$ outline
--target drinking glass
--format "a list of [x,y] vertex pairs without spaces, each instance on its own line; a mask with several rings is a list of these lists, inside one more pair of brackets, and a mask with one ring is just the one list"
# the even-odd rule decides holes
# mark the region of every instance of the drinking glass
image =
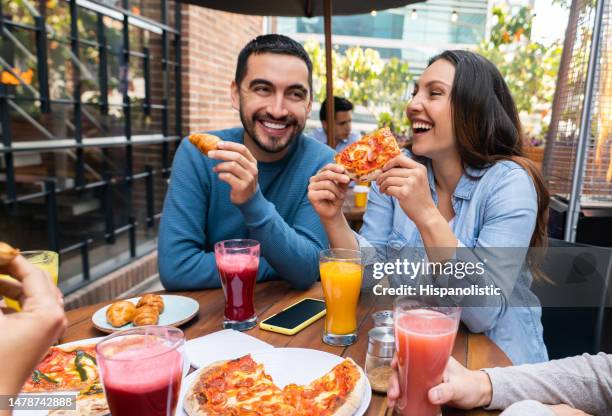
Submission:
[[113,416],[147,415],[152,416],[171,416],[175,414],[181,384],[185,338],[181,330],[173,327],[163,326],[146,326],[118,332],[103,339],[96,347],[98,366],[106,397]]
[[[59,260],[58,252],[45,250],[38,250],[34,251],[26,251],[19,253],[23,256],[31,263],[43,270],[49,273],[49,274],[53,280],[54,284],[58,284]],[[4,297],[4,299],[6,306],[17,311],[21,309],[19,302],[16,300]],[[4,275],[0,275],[0,279],[12,279],[10,276]]]
[[352,345],[357,339],[357,322],[356,313],[363,273],[361,255],[359,251],[344,249],[328,249],[320,252],[319,259],[320,275],[327,309],[323,339],[326,344],[338,346]]
[[448,307],[430,306],[409,297],[400,297],[394,301],[394,323],[396,350],[399,365],[400,397],[395,409],[403,416],[441,416],[441,407],[430,403],[427,395],[429,390],[443,381],[443,373],[452,351],[457,332],[461,311],[460,307]]
[[214,246],[216,262],[219,273],[225,299],[225,305],[223,327],[243,331],[253,328],[258,323],[254,305],[254,290],[258,271],[260,251],[260,245],[258,241],[247,239],[235,239],[218,242]]

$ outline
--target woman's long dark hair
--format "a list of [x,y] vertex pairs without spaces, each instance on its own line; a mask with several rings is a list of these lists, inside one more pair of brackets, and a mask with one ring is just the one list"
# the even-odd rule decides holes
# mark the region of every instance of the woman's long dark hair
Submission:
[[[455,72],[450,99],[451,103],[453,129],[458,145],[458,150],[463,163],[470,167],[480,169],[486,168],[501,160],[511,160],[526,170],[531,177],[537,191],[538,205],[536,225],[530,241],[530,247],[547,247],[547,231],[549,196],[543,177],[534,164],[524,156],[522,127],[514,101],[507,85],[498,69],[487,59],[475,53],[461,50],[444,51],[444,52],[430,59],[428,66],[441,59],[448,61],[455,67]],[[529,266],[539,275],[538,265],[540,258],[534,254],[543,250],[534,250],[528,258]]]

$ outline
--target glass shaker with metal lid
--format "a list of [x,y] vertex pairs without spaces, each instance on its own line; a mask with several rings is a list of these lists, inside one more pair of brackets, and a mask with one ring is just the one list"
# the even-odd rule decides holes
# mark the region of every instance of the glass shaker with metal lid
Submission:
[[389,378],[392,372],[391,367],[391,363],[395,349],[395,341],[393,327],[382,326],[373,328],[368,333],[369,338],[368,345],[368,349],[365,362],[365,371],[373,390],[384,393],[387,391]]

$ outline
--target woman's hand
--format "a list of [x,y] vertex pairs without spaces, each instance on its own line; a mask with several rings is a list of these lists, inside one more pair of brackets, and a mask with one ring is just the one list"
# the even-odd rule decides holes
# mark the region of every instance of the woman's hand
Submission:
[[[443,377],[443,382],[429,390],[428,395],[429,400],[432,404],[439,405],[447,404],[460,409],[470,409],[478,407],[486,406],[491,402],[492,392],[492,386],[488,375],[483,371],[477,371],[469,370],[451,357],[446,367]],[[394,407],[400,396],[400,388],[398,376],[398,368],[397,357],[394,357],[392,364],[393,373],[389,383],[387,399],[389,408]]]
[[323,223],[328,222],[332,222],[342,217],[342,207],[350,181],[350,177],[344,173],[345,169],[341,165],[335,164],[328,164],[321,169],[316,175],[310,178],[310,183],[308,187],[308,198]]
[[376,181],[382,193],[396,198],[399,202],[401,207],[408,217],[418,226],[430,218],[432,213],[438,212],[437,208],[432,198],[428,180],[427,169],[425,166],[402,154],[389,161],[383,168],[383,172]]

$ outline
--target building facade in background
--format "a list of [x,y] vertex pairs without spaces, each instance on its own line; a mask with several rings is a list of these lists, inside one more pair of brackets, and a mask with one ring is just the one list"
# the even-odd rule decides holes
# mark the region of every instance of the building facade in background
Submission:
[[263,32],[262,18],[230,14],[164,0],[128,0],[93,2],[86,0],[2,0],[0,20],[0,126],[2,134],[0,145],[0,240],[9,242],[24,250],[49,248],[60,252],[60,284],[65,293],[69,293],[156,248],[157,228],[174,152],[182,137],[191,132],[231,127],[241,123],[230,105],[229,91],[238,51],[251,39]]
[[[383,59],[395,57],[408,61],[412,71],[416,76],[423,71],[430,57],[446,49],[472,49],[485,37],[488,25],[487,17],[491,4],[491,0],[432,0],[394,9],[353,16],[334,16],[332,25],[334,46],[340,51],[352,46],[377,49]],[[323,17],[311,18],[278,18],[277,25],[278,33],[289,35],[303,42],[312,37],[323,43]]]

